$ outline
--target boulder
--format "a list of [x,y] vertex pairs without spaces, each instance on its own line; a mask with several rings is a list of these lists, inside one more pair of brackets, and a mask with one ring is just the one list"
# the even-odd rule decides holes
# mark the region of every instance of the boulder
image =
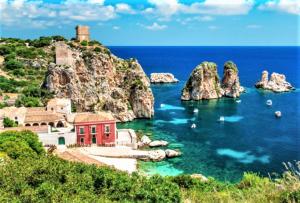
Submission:
[[240,96],[240,93],[244,91],[244,88],[240,86],[239,78],[238,73],[238,69],[236,65],[236,64],[231,61],[229,61],[225,63],[224,67],[224,71],[223,75],[222,84],[221,86],[224,92],[224,96],[228,97],[232,97],[235,98]]
[[166,154],[164,150],[152,150],[154,151],[150,151],[149,150],[148,155],[149,160],[154,161],[160,161],[166,158]]
[[286,92],[291,91],[295,89],[290,83],[286,81],[286,78],[284,74],[274,73],[271,74],[270,81],[268,78],[268,73],[266,70],[262,72],[261,80],[256,83],[254,87],[259,88],[272,91],[275,92]]
[[166,151],[165,149],[166,157],[171,158],[180,156],[182,154],[180,152],[175,150],[169,149],[167,149]]
[[182,91],[181,98],[183,100],[193,100],[210,99],[214,99],[222,97],[224,92],[223,91],[220,85],[219,77],[217,71],[217,66],[215,63],[211,62],[203,62],[195,68],[192,72]]
[[151,147],[155,147],[166,146],[168,145],[168,142],[166,141],[160,140],[156,140],[149,143],[150,148]]
[[151,84],[152,83],[175,83],[179,81],[179,80],[175,78],[173,74],[169,73],[152,73],[150,77]]
[[198,179],[202,182],[207,182],[210,180],[208,178],[201,174],[192,174],[191,177],[197,179]]
[[151,143],[152,142],[150,138],[148,136],[144,135],[143,137],[142,135],[141,142],[143,145],[147,145]]

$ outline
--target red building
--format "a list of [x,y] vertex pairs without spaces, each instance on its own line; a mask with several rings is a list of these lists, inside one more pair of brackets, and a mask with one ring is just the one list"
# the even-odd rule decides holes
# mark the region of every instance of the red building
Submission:
[[77,144],[82,145],[93,145],[91,144],[106,146],[113,146],[115,145],[116,135],[116,121],[111,114],[105,113],[93,114],[95,113],[80,113],[75,116],[74,120],[74,124],[76,132],[77,138]]

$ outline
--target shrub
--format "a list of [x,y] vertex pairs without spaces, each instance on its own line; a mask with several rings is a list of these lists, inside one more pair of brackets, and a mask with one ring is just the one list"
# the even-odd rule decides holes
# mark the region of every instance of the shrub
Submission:
[[41,102],[39,98],[33,97],[28,97],[24,95],[20,95],[22,96],[19,96],[15,103],[16,106],[19,107],[23,106],[26,107],[37,107],[41,106]]
[[15,123],[16,122],[7,117],[6,116],[3,120],[3,123],[4,127],[17,127],[17,124]]
[[11,70],[20,69],[24,68],[24,65],[20,62],[16,60],[13,59],[13,60],[6,61],[4,67],[6,70]]
[[87,45],[92,46],[97,45],[101,45],[101,43],[99,41],[93,40],[87,43],[89,44]]
[[101,52],[102,49],[99,47],[95,47],[94,50],[96,52]]
[[83,46],[87,46],[88,44],[88,42],[84,40],[84,42],[83,40],[80,44]]

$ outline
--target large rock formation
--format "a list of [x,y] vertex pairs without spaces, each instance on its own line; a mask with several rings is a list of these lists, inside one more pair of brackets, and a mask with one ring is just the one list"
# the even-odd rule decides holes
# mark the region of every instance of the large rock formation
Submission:
[[233,62],[229,61],[224,64],[224,73],[221,85],[217,71],[217,64],[210,62],[204,62],[197,66],[192,72],[189,79],[186,84],[183,90],[182,89],[182,93],[181,100],[193,100],[210,99],[214,99],[219,98],[223,96],[230,97],[239,97],[240,93],[244,91],[244,88],[240,86],[237,67]]
[[261,80],[255,84],[255,87],[276,92],[285,92],[290,91],[295,89],[290,83],[286,81],[286,79],[285,75],[276,73],[272,73],[269,81],[268,76],[268,70],[267,72],[266,70],[262,72]]
[[[135,118],[151,118],[154,113],[154,98],[150,86],[149,80],[139,63],[135,59],[126,60],[120,59],[110,53],[108,49],[102,46],[84,48],[78,45],[73,44],[72,47],[64,46],[72,54],[65,64],[50,64],[46,78],[45,87],[51,91],[58,97],[65,97],[70,98],[75,106],[77,111],[108,111],[112,113],[116,119],[123,122],[132,120]],[[63,49],[61,43],[58,48]]]
[[173,74],[169,73],[153,73],[150,75],[150,79],[151,83],[174,83],[178,82],[178,79],[175,78]]
[[215,63],[209,62],[203,62],[194,69],[191,74],[185,86],[182,91],[181,99],[184,100],[193,100],[210,99],[214,99],[222,97],[223,93],[223,91],[221,88],[219,78],[217,71],[217,66]]
[[224,91],[224,96],[228,97],[232,97],[235,98],[240,96],[240,93],[244,91],[244,88],[240,86],[240,84],[238,74],[238,69],[236,65],[236,64],[231,61],[229,61],[225,63],[224,67],[224,71],[223,75],[222,84],[221,86]]

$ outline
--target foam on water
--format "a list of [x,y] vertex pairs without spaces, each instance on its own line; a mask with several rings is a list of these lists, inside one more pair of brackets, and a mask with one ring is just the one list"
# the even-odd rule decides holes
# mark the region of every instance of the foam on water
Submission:
[[162,104],[161,103],[160,108],[156,109],[161,111],[174,110],[185,110],[185,108],[177,106],[166,104]]
[[266,164],[270,162],[269,158],[271,157],[267,155],[264,155],[259,157],[252,154],[250,153],[252,152],[248,151],[243,152],[230,149],[226,148],[222,148],[224,149],[217,149],[217,154],[221,156],[226,156],[235,159],[239,162],[241,163],[248,164],[252,163],[255,161],[262,162],[260,163]]

